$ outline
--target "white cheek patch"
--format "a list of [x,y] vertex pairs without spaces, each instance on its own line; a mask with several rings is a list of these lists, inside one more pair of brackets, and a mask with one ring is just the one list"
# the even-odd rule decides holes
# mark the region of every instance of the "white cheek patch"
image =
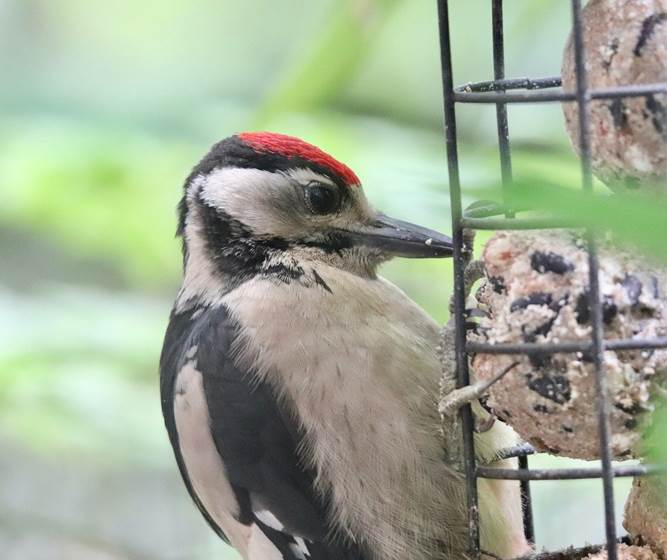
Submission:
[[[298,168],[283,172],[272,172],[258,169],[227,167],[214,171],[207,177],[202,176],[195,179],[190,197],[198,190],[203,201],[211,206],[222,210],[251,229],[254,233],[287,236],[294,232],[295,224],[294,220],[298,219],[299,209],[295,207],[300,197],[295,191],[295,184],[304,185],[313,181],[333,186],[334,184],[330,178],[306,168]],[[295,211],[292,216],[289,211]]]
[[236,199],[240,198],[245,201],[258,199],[261,192],[285,186],[286,178],[280,174],[258,169],[248,168],[225,167],[216,170],[206,177],[201,177],[200,188],[200,197],[211,206],[228,210],[233,207]]
[[281,201],[289,201],[294,187],[290,184],[290,179],[284,174],[257,169],[237,168],[228,167],[214,171],[202,183],[200,193],[202,200],[209,205],[225,212],[258,234],[272,234],[283,235],[291,230],[293,226],[280,211]]

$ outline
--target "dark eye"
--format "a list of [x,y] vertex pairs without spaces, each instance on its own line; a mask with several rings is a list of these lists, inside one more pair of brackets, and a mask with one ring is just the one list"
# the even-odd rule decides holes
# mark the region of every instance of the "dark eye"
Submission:
[[337,189],[317,183],[312,183],[307,186],[306,191],[306,198],[308,206],[313,213],[322,215],[332,213],[338,210],[340,203],[339,195]]

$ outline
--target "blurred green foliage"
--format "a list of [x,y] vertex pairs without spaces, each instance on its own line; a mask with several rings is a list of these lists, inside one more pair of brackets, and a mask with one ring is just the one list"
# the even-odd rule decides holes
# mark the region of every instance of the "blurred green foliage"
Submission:
[[[139,523],[148,544],[129,530],[126,516],[111,515],[118,531],[97,536],[124,558],[177,558],[221,557],[223,545],[198,546],[208,534],[183,495],[162,427],[155,375],[163,331],[180,276],[180,249],[174,236],[176,204],[189,169],[214,141],[243,129],[268,129],[303,136],[349,164],[363,180],[369,200],[388,213],[446,231],[450,229],[444,144],[435,3],[403,0],[283,0],[165,0],[158,2],[67,0],[0,0],[0,335],[0,439],[8,449],[29,450],[34,464],[65,465],[73,469],[134,473],[120,487],[148,513]],[[572,189],[579,182],[579,166],[564,132],[560,106],[511,106],[509,113],[515,172],[523,203],[622,228],[621,234],[664,257],[664,209],[645,201],[603,197],[581,199]],[[558,75],[569,19],[567,2],[506,2],[507,74],[514,76]],[[493,107],[460,107],[461,172],[466,204],[483,194],[497,195],[499,175]],[[486,79],[492,74],[489,2],[451,2],[456,83]],[[444,261],[394,261],[383,271],[441,322],[447,320],[452,264]],[[552,546],[571,542],[549,519],[564,512],[560,490],[537,490],[539,543]],[[581,487],[596,503],[571,512],[574,538],[600,540],[598,485],[592,481]],[[68,535],[81,533],[76,520],[82,504],[62,498],[60,512],[28,514],[28,534],[39,534],[45,515]],[[129,482],[146,471],[150,478],[171,477],[164,490],[141,502],[142,491]],[[0,491],[0,514],[16,511],[15,501],[29,502],[27,489],[19,497]],[[100,511],[115,511],[112,498],[89,491]],[[51,468],[39,468],[34,476],[49,487],[58,485]],[[157,520],[172,495],[180,499],[173,518]],[[169,538],[190,514],[192,528],[171,542]],[[25,463],[8,463],[9,472],[21,473]],[[0,546],[6,545],[0,520]]]

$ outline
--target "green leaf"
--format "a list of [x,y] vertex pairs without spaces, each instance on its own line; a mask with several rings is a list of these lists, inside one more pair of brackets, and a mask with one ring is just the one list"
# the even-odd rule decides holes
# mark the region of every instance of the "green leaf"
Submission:
[[[600,232],[612,232],[618,242],[639,248],[649,256],[667,260],[667,198],[643,192],[637,192],[621,194],[611,194],[596,192],[589,193],[575,188],[569,188],[541,179],[536,180],[524,179],[515,183],[506,195],[508,204],[519,210],[525,210],[568,221],[575,227],[589,227]],[[502,201],[502,194],[498,187],[476,190],[476,194],[482,198],[492,198]]]

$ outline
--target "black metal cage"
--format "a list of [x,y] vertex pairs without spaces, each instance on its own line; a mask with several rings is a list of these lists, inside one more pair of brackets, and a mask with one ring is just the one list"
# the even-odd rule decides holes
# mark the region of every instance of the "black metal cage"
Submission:
[[[541,344],[495,344],[467,342],[466,334],[464,269],[465,265],[464,229],[488,230],[511,229],[543,229],[563,227],[569,225],[553,219],[516,218],[510,210],[502,217],[469,217],[463,215],[459,169],[456,118],[456,106],[460,103],[495,104],[502,187],[508,189],[512,182],[512,165],[507,110],[507,103],[572,102],[578,104],[581,163],[581,181],[584,192],[592,191],[591,155],[588,104],[593,99],[607,99],[642,96],[667,92],[667,83],[630,85],[594,90],[588,88],[584,52],[585,47],[581,15],[581,0],[571,0],[576,82],[576,92],[562,92],[560,77],[506,79],[504,57],[503,0],[491,0],[494,80],[454,86],[453,79],[448,0],[438,0],[438,6],[445,127],[454,247],[454,309],[456,329],[456,352],[457,380],[460,387],[470,383],[468,353],[529,354],[536,351],[551,354],[562,352],[589,352],[593,357],[596,379],[596,408],[599,431],[601,466],[597,468],[528,469],[528,457],[532,452],[530,446],[522,446],[509,455],[519,457],[519,468],[515,470],[476,465],[474,449],[474,422],[470,405],[461,410],[469,518],[469,545],[471,558],[493,557],[480,549],[477,478],[489,478],[521,481],[522,498],[524,502],[524,530],[529,541],[534,542],[530,481],[601,478],[604,498],[604,520],[609,560],[618,559],[613,484],[614,477],[641,476],[656,472],[659,467],[649,465],[613,466],[610,445],[610,405],[603,358],[604,350],[650,349],[667,348],[667,338],[612,340],[604,340],[603,312],[599,286],[596,241],[592,231],[587,232],[591,301],[592,335],[590,341]],[[581,558],[593,549],[587,548],[567,552],[544,553],[538,558]]]

